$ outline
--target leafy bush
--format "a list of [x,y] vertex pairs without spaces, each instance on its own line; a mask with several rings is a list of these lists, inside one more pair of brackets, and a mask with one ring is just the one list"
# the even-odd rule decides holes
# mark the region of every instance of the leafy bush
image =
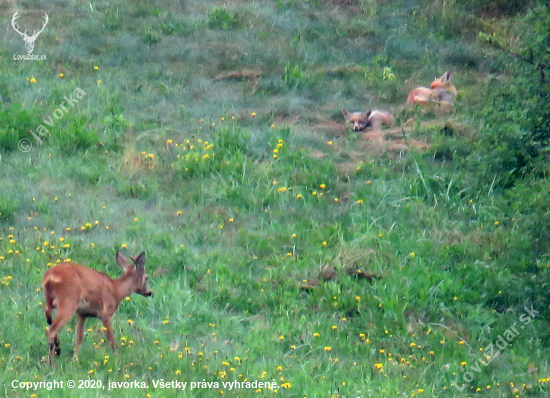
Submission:
[[550,171],[548,167],[548,151],[550,144],[550,110],[547,105],[550,98],[550,80],[547,75],[550,68],[550,54],[547,48],[550,37],[550,13],[547,7],[542,7],[517,18],[517,31],[512,33],[522,38],[517,44],[511,45],[511,39],[501,33],[484,34],[480,35],[495,50],[500,53],[503,65],[513,76],[501,85],[496,78],[490,78],[486,84],[488,96],[484,107],[479,111],[485,120],[482,139],[480,143],[480,151],[494,173],[498,173],[500,181],[506,186],[512,186],[515,181],[526,176],[535,177],[548,176]]

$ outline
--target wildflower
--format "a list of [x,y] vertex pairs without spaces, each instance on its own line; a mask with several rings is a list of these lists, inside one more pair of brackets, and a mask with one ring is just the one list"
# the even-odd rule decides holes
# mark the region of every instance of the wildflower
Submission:
[[99,70],[99,67],[98,66],[94,66],[94,70],[97,71]]
[[62,73],[60,73],[59,76],[60,78],[64,78],[64,74]]
[[251,115],[252,117],[256,117],[256,113],[254,112],[252,112]]
[[29,80],[31,84],[32,83],[36,83],[37,81],[34,77]]
[[325,346],[324,349],[324,351],[331,351],[331,347],[329,346]]

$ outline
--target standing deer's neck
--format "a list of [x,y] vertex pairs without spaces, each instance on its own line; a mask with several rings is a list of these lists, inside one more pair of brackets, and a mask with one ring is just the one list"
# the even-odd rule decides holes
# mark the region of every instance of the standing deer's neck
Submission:
[[118,295],[117,299],[119,303],[121,301],[126,297],[129,296],[136,291],[135,290],[133,278],[133,272],[126,272],[125,274],[118,278],[113,281],[117,289]]

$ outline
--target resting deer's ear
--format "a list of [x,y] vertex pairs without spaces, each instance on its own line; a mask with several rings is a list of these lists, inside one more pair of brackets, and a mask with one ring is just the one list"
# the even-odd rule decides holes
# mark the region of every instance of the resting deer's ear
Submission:
[[445,83],[449,81],[451,76],[451,73],[448,71],[447,71],[441,76],[440,81],[441,79],[441,83]]
[[366,110],[368,111],[364,112],[364,116],[368,118],[371,114],[372,113],[372,109],[370,110]]
[[350,117],[351,113],[345,109],[343,109],[342,112],[345,118],[348,119]]

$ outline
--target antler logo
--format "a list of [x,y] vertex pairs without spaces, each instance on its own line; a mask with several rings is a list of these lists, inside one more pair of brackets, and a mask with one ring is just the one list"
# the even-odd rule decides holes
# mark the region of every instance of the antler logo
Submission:
[[49,15],[45,14],[45,20],[42,28],[38,31],[35,30],[31,36],[27,35],[26,30],[22,33],[19,29],[18,24],[15,22],[18,17],[18,11],[13,15],[12,22],[12,26],[15,31],[21,35],[25,42],[25,47],[28,54],[32,53],[34,49],[35,42],[40,33],[44,30],[49,20],[48,16]]

